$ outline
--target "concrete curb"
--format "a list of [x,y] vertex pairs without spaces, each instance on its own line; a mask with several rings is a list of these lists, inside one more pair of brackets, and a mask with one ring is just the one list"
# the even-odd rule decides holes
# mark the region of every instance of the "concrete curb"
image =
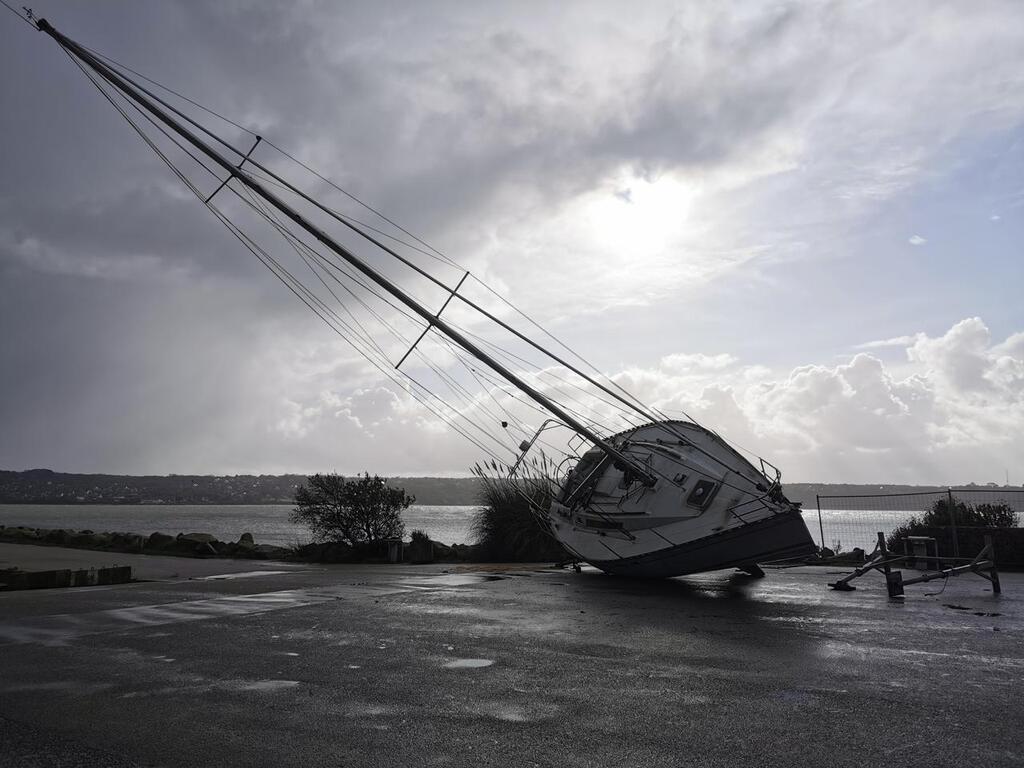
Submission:
[[126,583],[132,581],[132,566],[115,566],[113,567],[72,570],[66,569],[39,571],[27,571],[13,570],[0,572],[0,591],[80,587]]

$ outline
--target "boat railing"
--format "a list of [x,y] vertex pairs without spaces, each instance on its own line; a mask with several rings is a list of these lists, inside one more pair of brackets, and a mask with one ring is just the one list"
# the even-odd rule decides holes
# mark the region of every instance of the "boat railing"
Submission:
[[[768,487],[758,496],[735,505],[728,510],[742,523],[748,522],[744,516],[738,510],[742,507],[746,507],[755,504],[760,504],[761,508],[768,509],[772,508],[764,501],[773,495],[777,490],[781,488],[781,471],[776,467],[762,457],[758,457],[761,467],[761,474],[769,483]],[[769,478],[767,469],[771,469],[774,473],[774,478]]]

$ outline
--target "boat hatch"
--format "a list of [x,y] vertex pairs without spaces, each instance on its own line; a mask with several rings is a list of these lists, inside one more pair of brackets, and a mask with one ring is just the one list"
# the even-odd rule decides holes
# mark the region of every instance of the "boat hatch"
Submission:
[[690,506],[698,508],[702,510],[707,508],[719,489],[720,485],[710,480],[703,479],[697,481],[687,498],[686,503]]

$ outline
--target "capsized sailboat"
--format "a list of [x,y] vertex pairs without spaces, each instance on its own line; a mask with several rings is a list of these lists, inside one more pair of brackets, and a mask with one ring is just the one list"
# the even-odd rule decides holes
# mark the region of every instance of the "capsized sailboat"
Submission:
[[[536,508],[539,521],[576,558],[610,573],[644,577],[667,577],[734,566],[755,570],[756,564],[809,554],[815,547],[797,506],[784,497],[779,470],[760,458],[757,466],[715,433],[691,420],[672,419],[643,403],[557,340],[495,291],[439,251],[263,137],[62,34],[50,22],[28,15],[29,22],[59,45],[95,87],[182,182],[238,240],[333,331],[420,406],[478,448],[514,484],[539,471],[550,486],[549,502]],[[371,225],[324,198],[331,195],[377,217]]]
[[557,538],[581,559],[611,573],[641,577],[668,577],[735,566],[754,571],[755,564],[799,557],[814,551],[813,543],[798,507],[787,500],[781,490],[778,473],[770,481],[765,466],[759,470],[717,435],[695,423],[665,420],[620,433],[611,442],[622,453],[640,461],[656,481],[649,483],[596,448],[586,451],[571,471],[557,500],[550,506],[550,522]]

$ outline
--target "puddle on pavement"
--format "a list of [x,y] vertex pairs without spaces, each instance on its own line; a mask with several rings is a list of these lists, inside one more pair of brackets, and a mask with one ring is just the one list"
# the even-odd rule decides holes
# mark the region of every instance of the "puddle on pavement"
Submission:
[[505,702],[486,702],[474,707],[471,713],[475,715],[483,715],[503,722],[514,723],[528,723],[549,719],[557,715],[558,708],[550,704],[534,702],[522,706]]
[[254,681],[240,684],[236,687],[240,690],[263,692],[277,692],[294,688],[299,685],[299,681],[289,680],[263,680],[261,681]]
[[508,722],[527,722],[531,719],[523,708],[509,705],[499,705],[491,708],[490,714],[496,719]]
[[403,583],[412,586],[445,586],[449,587],[478,585],[487,581],[497,580],[501,578],[479,573],[452,573],[433,576],[409,578]]
[[466,658],[462,659],[455,659],[445,663],[443,666],[450,669],[467,669],[488,667],[494,664],[494,660],[478,658]]
[[355,710],[355,713],[359,715],[375,717],[388,715],[392,713],[392,708],[387,706],[377,705],[366,705]]
[[817,706],[820,702],[820,697],[812,693],[806,691],[792,690],[784,690],[773,693],[771,697],[774,701],[797,706]]
[[316,626],[310,628],[290,630],[283,633],[283,635],[271,635],[272,639],[283,638],[294,641],[329,641],[334,639],[339,633],[329,629],[323,629]]
[[254,571],[233,573],[221,574],[197,577],[193,577],[192,580],[226,580],[241,579],[272,575],[283,575],[295,573],[300,573],[301,571],[267,570],[263,571]]

